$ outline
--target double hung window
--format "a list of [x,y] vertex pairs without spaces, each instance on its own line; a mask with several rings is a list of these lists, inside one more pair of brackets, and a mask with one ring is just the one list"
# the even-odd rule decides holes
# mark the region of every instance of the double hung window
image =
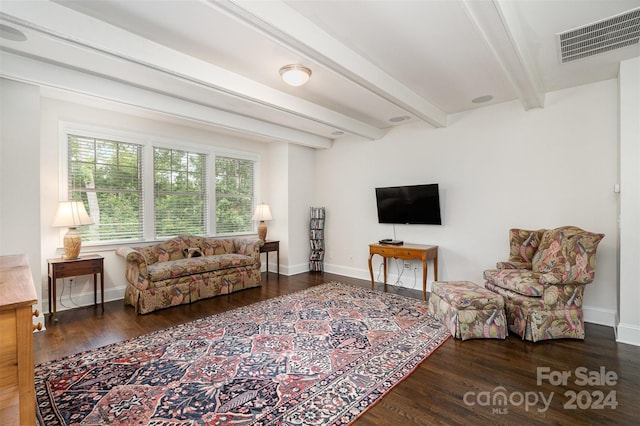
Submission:
[[207,171],[207,155],[188,151],[154,147],[154,196],[155,238],[169,237],[181,234],[189,234],[202,235],[207,234],[208,214]]
[[96,225],[80,228],[84,241],[101,241],[134,240],[143,238],[143,191],[142,178],[143,170],[141,145],[77,135],[68,135],[68,195],[70,200],[82,201]]
[[207,235],[230,235],[254,232],[255,225],[251,218],[255,204],[255,182],[258,160],[244,155],[235,156],[227,152],[218,156],[214,150],[169,147],[164,143],[159,146],[141,136],[138,143],[133,136],[123,141],[116,138],[91,136],[91,132],[65,131],[66,153],[66,175],[65,183],[69,199],[82,201],[95,224],[79,228],[84,241],[98,243],[130,241],[148,241],[167,238],[182,234]]
[[255,171],[255,162],[251,160],[219,156],[215,162],[216,176],[215,180],[216,190],[216,229],[218,234],[228,234],[248,232],[254,230],[254,224],[251,220],[255,203],[254,191]]

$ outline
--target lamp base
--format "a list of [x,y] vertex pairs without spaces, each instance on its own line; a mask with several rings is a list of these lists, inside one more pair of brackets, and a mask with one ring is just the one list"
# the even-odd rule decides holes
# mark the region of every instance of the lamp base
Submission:
[[266,240],[267,230],[267,226],[264,221],[260,221],[259,225],[258,226],[258,236],[260,240],[264,241]]
[[63,241],[65,256],[66,259],[75,259],[79,257],[81,246],[81,236],[76,228],[69,228],[68,232],[65,235]]

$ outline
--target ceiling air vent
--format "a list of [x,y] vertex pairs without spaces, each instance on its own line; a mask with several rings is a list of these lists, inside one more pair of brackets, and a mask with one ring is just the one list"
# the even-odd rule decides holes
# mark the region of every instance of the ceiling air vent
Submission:
[[561,64],[640,43],[640,7],[627,12],[581,27],[557,34]]

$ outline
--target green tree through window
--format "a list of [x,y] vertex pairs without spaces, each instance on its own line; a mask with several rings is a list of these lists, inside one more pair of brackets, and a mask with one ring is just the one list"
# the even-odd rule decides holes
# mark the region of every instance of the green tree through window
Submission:
[[219,234],[250,232],[255,228],[251,219],[253,212],[254,204],[254,170],[255,162],[251,160],[225,157],[216,157],[215,165],[216,171],[216,229]]
[[[255,186],[257,159],[236,158],[233,154],[221,156],[177,148],[155,147],[150,143],[125,142],[91,135],[92,131],[70,130],[65,133],[67,145],[68,196],[70,200],[82,201],[96,225],[79,227],[85,242],[112,242],[132,240],[157,240],[182,234],[211,235],[214,231],[214,219],[216,236],[254,232],[255,226],[251,219],[255,203]],[[215,215],[213,215],[210,196],[212,177],[215,177]],[[128,137],[131,142],[137,140],[134,134]],[[152,165],[145,164],[145,159],[152,161]]]
[[156,238],[168,237],[183,234],[205,235],[207,233],[208,205],[206,178],[206,171],[207,155],[174,149],[154,148],[154,187],[155,234]]
[[69,199],[83,202],[87,211],[94,221],[95,225],[80,228],[84,241],[105,241],[142,238],[142,226],[143,198],[141,172],[142,145],[133,144],[68,134],[68,179]]

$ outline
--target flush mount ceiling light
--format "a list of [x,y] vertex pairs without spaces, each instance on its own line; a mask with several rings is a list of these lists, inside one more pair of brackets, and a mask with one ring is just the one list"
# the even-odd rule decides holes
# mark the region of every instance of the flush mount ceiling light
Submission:
[[476,103],[476,104],[488,102],[492,100],[494,96],[490,95],[483,95],[472,99],[472,103]]
[[283,80],[288,84],[292,86],[297,87],[302,85],[306,83],[309,79],[312,73],[311,69],[302,65],[296,64],[291,64],[283,66],[279,71],[279,72]]
[[399,116],[390,118],[389,119],[388,121],[394,123],[398,123],[400,122],[409,120],[411,118],[408,116]]

